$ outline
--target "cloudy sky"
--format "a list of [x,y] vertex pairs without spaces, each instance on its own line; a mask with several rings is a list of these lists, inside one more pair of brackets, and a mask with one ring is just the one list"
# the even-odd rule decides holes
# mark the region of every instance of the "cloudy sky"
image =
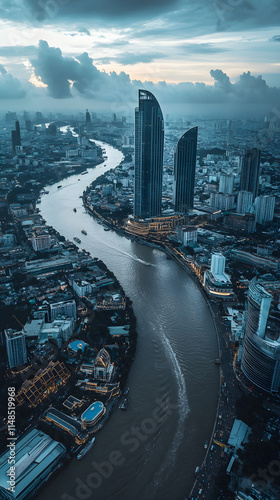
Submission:
[[1,0],[0,9],[0,105],[2,109],[51,109],[56,110],[89,108],[93,110],[102,107],[121,112],[130,112],[137,98],[137,88],[142,87],[153,91],[167,111],[180,107],[183,111],[195,106],[206,107],[210,105],[220,109],[259,109],[267,111],[280,107],[280,0],[62,0]]

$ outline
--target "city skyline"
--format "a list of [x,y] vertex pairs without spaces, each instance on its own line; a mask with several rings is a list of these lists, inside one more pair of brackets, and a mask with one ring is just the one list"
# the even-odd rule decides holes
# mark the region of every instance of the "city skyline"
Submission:
[[2,0],[0,7],[0,376],[0,499],[77,500],[83,498],[134,500],[278,500],[280,496],[280,141],[280,9],[279,0],[141,0],[79,0]]

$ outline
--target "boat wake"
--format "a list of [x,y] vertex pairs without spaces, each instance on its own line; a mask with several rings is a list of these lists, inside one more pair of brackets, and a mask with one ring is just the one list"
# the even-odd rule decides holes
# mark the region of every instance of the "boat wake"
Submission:
[[175,374],[178,388],[178,401],[179,419],[176,432],[173,438],[171,445],[159,470],[155,475],[154,480],[154,487],[160,486],[163,474],[166,479],[172,470],[175,464],[177,451],[181,443],[185,429],[184,422],[190,410],[189,407],[185,381],[183,373],[175,352],[169,340],[161,327],[159,329],[160,333],[160,337],[164,347],[166,354],[173,366],[174,374]]
[[148,267],[157,267],[156,264],[151,263],[141,259],[137,257],[132,254],[121,249],[113,246],[107,243],[101,238],[99,238],[95,233],[95,240],[97,240],[102,243],[102,245],[107,247],[112,250],[113,253],[116,254],[116,252],[128,257],[133,260],[138,262]]

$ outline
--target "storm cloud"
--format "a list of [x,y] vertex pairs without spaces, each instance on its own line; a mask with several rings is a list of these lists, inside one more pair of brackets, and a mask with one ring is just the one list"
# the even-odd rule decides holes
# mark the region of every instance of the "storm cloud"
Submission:
[[26,91],[19,80],[8,73],[4,66],[0,64],[0,100],[13,99],[20,99],[26,97]]
[[262,76],[253,76],[250,71],[242,73],[236,82],[232,83],[229,76],[220,69],[213,69],[209,72],[214,81],[214,85],[209,85],[199,82],[195,83],[183,82],[176,84],[166,83],[165,81],[159,82],[131,80],[130,76],[124,72],[118,74],[114,72],[108,73],[104,71],[99,71],[93,63],[93,59],[84,53],[76,57],[65,57],[59,48],[50,47],[46,41],[40,41],[37,58],[31,60],[35,74],[42,82],[48,86],[47,90],[50,96],[57,99],[70,98],[78,95],[91,99],[97,99],[104,102],[119,101],[135,102],[135,96],[138,88],[143,87],[153,92],[160,99],[168,103],[215,103],[220,104],[225,103],[241,105],[250,103],[258,105],[261,103],[269,107],[279,106],[280,100],[280,89],[268,86]]

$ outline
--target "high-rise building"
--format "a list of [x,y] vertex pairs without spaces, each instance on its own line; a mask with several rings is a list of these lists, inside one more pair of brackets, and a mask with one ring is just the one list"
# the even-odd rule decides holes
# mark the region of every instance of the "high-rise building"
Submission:
[[236,195],[230,194],[226,194],[219,192],[220,193],[215,193],[211,192],[210,195],[210,199],[209,203],[210,207],[216,208],[220,210],[231,210],[234,208],[235,196]]
[[87,108],[86,110],[86,124],[90,124],[91,123],[91,119],[90,114]]
[[29,132],[33,131],[32,130],[32,123],[30,119],[27,119],[25,122],[26,127],[26,131]]
[[12,142],[12,147],[13,151],[16,151],[16,146],[21,146],[21,142],[20,127],[19,122],[20,121],[16,120],[15,125],[15,130],[12,130],[11,134]]
[[[278,392],[280,388],[280,352],[279,329],[279,311],[277,307],[279,302],[279,283],[275,282],[263,282],[254,277],[249,286],[244,339],[241,362],[241,368],[245,376],[256,386],[266,391],[273,393]],[[273,300],[274,294],[278,295],[278,301]]]
[[232,175],[224,174],[220,174],[219,185],[219,192],[226,194],[232,194],[233,190],[234,180],[234,176]]
[[225,260],[226,262],[225,256],[220,253],[213,253],[211,259],[211,273],[215,276],[221,276],[224,274],[225,270]]
[[195,173],[196,161],[198,127],[194,127],[185,132],[178,142],[174,157],[174,197],[175,211],[183,213],[193,207]]
[[253,193],[253,199],[258,195],[258,191],[260,171],[260,158],[261,154],[260,150],[256,148],[248,149],[244,153],[241,164],[240,187],[240,190],[244,191],[248,191]]
[[265,195],[263,196],[258,196],[255,200],[254,205],[256,217],[256,222],[260,224],[264,224],[273,220],[275,204],[275,196]]
[[238,193],[237,202],[236,213],[244,215],[251,212],[253,201],[253,193],[248,191],[239,191]]
[[134,202],[134,216],[144,219],[161,215],[162,193],[163,159],[164,131],[164,122],[162,112],[158,102],[154,95],[150,92],[145,90],[139,90],[139,105],[135,112],[135,179]]
[[22,332],[17,332],[11,329],[7,329],[9,330],[5,330],[6,346],[7,350],[8,362],[9,366],[11,369],[26,363],[27,362],[27,358],[26,343],[25,338]]

